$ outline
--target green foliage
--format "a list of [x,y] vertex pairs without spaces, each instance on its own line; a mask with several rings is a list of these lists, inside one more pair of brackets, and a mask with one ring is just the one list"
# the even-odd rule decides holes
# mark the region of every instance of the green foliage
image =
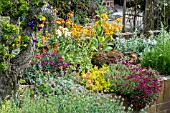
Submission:
[[170,74],[170,67],[169,69],[170,63],[170,40],[169,36],[170,38],[170,33],[163,30],[162,31],[159,36],[158,38],[158,42],[157,46],[156,46],[152,49],[151,49],[143,54],[142,59],[141,65],[145,67],[149,67],[156,68],[156,70],[158,70],[162,75],[166,75],[165,76]]
[[15,25],[5,22],[4,22],[1,27],[2,29],[2,37],[6,42],[7,40],[8,39],[12,37],[12,36],[16,36],[18,33],[18,29]]
[[[70,2],[67,1],[69,0],[56,1],[52,1],[52,0],[48,2],[51,4],[53,4],[54,7],[57,8],[58,12],[60,18],[66,19],[68,18],[67,14],[71,11],[75,12],[74,13],[74,17],[73,18],[75,23],[79,24],[83,24],[87,23],[87,19],[89,14],[88,13],[88,6],[89,0],[83,1],[85,0],[73,0]],[[95,11],[94,9],[93,12]]]
[[69,37],[65,37],[63,34],[63,36],[56,38],[55,36],[54,39],[50,41],[53,42],[54,42],[58,44],[59,45],[58,50],[57,48],[59,55],[60,53],[61,57],[62,55],[65,62],[70,62],[72,65],[69,67],[73,70],[79,70],[80,72],[84,70],[90,70],[92,66],[91,61],[91,59],[95,49],[95,46],[93,40],[88,39],[84,38],[81,38],[79,41],[79,43],[76,38]]
[[[21,101],[19,99],[17,103],[14,99],[4,101],[6,102],[1,102],[1,107],[0,112],[3,113],[24,113],[22,112],[30,113],[28,112],[35,113],[44,113],[42,112],[49,113],[67,113],[65,112],[72,113],[74,112],[79,113],[124,113],[124,109],[125,109],[119,99],[111,99],[110,97],[106,98],[105,99],[104,95],[98,95],[87,92],[77,93],[76,90],[71,89],[73,90],[68,93],[63,95],[44,96],[40,95],[39,95],[32,97],[30,96],[34,94],[33,93],[32,91],[26,90]],[[130,109],[126,112],[129,113],[130,113]]]
[[137,35],[135,32],[134,35],[132,38],[127,39],[124,37],[120,37],[112,41],[115,44],[114,47],[115,45],[114,49],[116,49],[122,52],[129,52],[131,51],[139,55],[140,55],[144,54],[142,53],[148,50],[149,49],[150,49],[156,45],[156,41],[155,38],[157,38],[152,36],[154,35],[152,35],[148,38],[147,38],[143,35],[137,36]]
[[10,0],[4,0],[0,2],[0,8],[1,6],[0,11],[0,15],[7,16],[14,16],[12,17],[17,18],[24,15],[27,15],[29,9],[29,5],[27,1],[25,0],[18,0],[13,2]]

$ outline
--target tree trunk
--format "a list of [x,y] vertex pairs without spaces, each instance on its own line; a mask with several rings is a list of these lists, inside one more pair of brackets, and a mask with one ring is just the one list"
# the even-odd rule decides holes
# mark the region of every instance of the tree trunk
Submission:
[[[33,41],[34,37],[33,33],[34,31],[29,27],[27,27],[24,31],[24,32],[30,39],[31,40],[29,44],[26,49],[23,50],[17,55],[11,59],[10,58],[7,62],[7,70],[5,72],[1,72],[0,70],[0,99],[4,100],[8,95],[10,96],[14,94],[15,94],[19,87],[19,81],[21,77],[23,71],[28,67],[31,60],[34,54],[35,47],[35,43]],[[26,19],[28,23],[31,20],[36,18],[40,12],[41,10],[42,5],[43,7],[43,2],[37,6],[37,5],[34,4],[34,6],[30,1],[29,4],[29,11]],[[14,18],[12,15],[8,15],[10,16],[10,23],[16,25],[18,24],[18,19]],[[2,56],[0,53],[0,62],[3,62]],[[1,42],[1,28],[0,30],[0,44],[4,42]]]
[[6,98],[5,97],[9,95],[10,96],[16,92],[18,90],[19,86],[19,81],[21,77],[23,70],[28,67],[28,66],[30,62],[32,57],[33,57],[34,53],[35,44],[32,42],[28,45],[27,49],[26,49],[22,51],[16,56],[11,59],[8,65],[8,68],[6,72],[0,72],[0,97],[2,100]]

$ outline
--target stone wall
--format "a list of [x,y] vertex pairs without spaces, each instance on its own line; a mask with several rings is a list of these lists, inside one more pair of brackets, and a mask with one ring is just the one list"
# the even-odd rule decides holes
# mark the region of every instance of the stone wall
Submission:
[[158,101],[153,105],[151,107],[148,111],[148,113],[170,113],[170,76],[167,76],[169,77],[165,77],[168,79],[163,81],[163,86],[162,90],[159,94]]

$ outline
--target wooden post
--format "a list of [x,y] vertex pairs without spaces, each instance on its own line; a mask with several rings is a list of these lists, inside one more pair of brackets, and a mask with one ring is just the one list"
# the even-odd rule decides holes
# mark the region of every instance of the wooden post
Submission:
[[122,32],[125,32],[125,27],[126,15],[126,0],[124,0],[123,7],[123,27]]

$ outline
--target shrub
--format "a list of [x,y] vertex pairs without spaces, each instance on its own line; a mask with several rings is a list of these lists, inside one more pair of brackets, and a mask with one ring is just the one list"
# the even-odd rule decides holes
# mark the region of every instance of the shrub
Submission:
[[42,76],[49,76],[45,74],[51,73],[51,74],[54,78],[58,76],[61,76],[67,73],[67,68],[69,67],[69,63],[65,63],[62,58],[63,57],[59,55],[55,52],[51,53],[52,52],[44,52],[46,53],[42,53],[38,54],[35,56],[34,57],[29,68],[25,71],[23,78],[27,80],[28,83],[35,83],[36,75],[37,72],[38,75],[37,76],[39,76],[39,74],[42,74]]
[[134,109],[141,109],[147,106],[147,105],[149,106],[153,104],[157,99],[158,93],[161,89],[162,85],[160,79],[159,73],[157,71],[153,70],[150,68],[145,69],[138,65],[132,65],[131,63],[127,62],[121,62],[119,63],[110,65],[110,71],[107,71],[105,75],[102,76],[105,78],[110,79],[110,89],[111,89],[116,93],[118,94],[127,96],[128,98],[129,105],[132,104]]
[[122,52],[128,52],[132,51],[137,54],[140,55],[144,54],[142,53],[153,47],[157,44],[157,42],[153,37],[153,35],[151,35],[148,39],[143,35],[137,36],[136,32],[135,32],[133,37],[128,39],[127,39],[123,37],[115,38],[117,39],[113,40],[113,42],[115,45],[115,49],[116,49]]
[[143,54],[141,64],[142,66],[146,67],[157,68],[155,69],[162,73],[162,75],[166,75],[165,76],[170,74],[170,56],[169,58],[170,54],[170,33],[163,31],[162,31],[159,36],[158,39],[157,47],[156,45],[154,48],[150,49]]

